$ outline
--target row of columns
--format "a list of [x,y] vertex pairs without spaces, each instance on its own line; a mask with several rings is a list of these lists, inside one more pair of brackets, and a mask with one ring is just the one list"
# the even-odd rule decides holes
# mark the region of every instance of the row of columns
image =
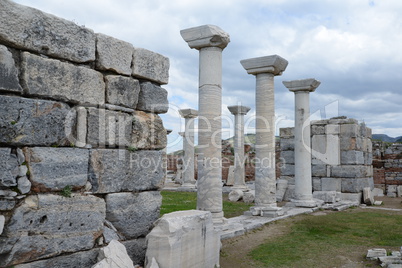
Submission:
[[[221,124],[222,90],[222,51],[230,41],[229,35],[217,26],[211,24],[187,29],[181,31],[181,35],[191,48],[199,50],[199,79],[198,144],[199,148],[197,194],[197,209],[211,212],[215,224],[221,224],[225,222],[222,209]],[[251,215],[276,216],[283,214],[276,201],[275,150],[275,115],[274,92],[274,77],[282,74],[286,69],[288,61],[277,55],[267,56],[242,60],[241,64],[248,73],[256,76],[256,134],[255,189],[255,206],[247,213]],[[310,147],[309,108],[308,93],[314,91],[318,86],[320,82],[314,79],[306,79],[284,82],[284,85],[291,91],[295,92],[296,99],[295,118],[295,137],[296,195],[295,204],[302,206],[315,206],[312,196]],[[251,108],[243,106],[228,106],[229,111],[235,115],[235,181],[234,188],[245,189],[244,172],[244,141],[244,116]],[[194,135],[194,118],[197,114],[195,110],[185,109],[180,111],[186,122],[184,150],[184,160],[187,167],[184,176],[184,185],[193,184],[194,176],[194,149],[193,145]]]

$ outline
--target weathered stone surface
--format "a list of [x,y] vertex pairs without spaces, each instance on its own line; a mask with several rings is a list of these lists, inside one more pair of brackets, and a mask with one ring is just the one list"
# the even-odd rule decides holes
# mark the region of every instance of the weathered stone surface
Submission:
[[71,186],[76,189],[85,187],[88,177],[89,149],[73,148],[62,148],[40,147],[34,147],[30,148],[26,147],[24,149],[30,173],[30,179],[32,183],[32,190],[36,192],[59,191],[67,186]]
[[358,165],[364,165],[365,163],[364,153],[361,151],[350,150],[348,151],[341,151],[341,164],[344,165],[349,165],[353,164]]
[[130,77],[119,76],[115,75],[105,75],[106,85],[106,102],[112,104],[126,107],[135,109],[138,102],[138,98],[140,90],[140,85],[139,81]]
[[97,262],[97,257],[100,249],[91,249],[93,250],[84,251],[52,258],[23,264],[17,265],[13,267],[18,268],[42,268],[46,267],[57,268],[67,268],[90,267]]
[[288,185],[288,180],[284,179],[279,179],[277,180],[276,193],[276,201],[278,202],[282,202]]
[[286,165],[282,165],[281,170],[281,175],[286,176],[294,176],[295,172],[295,165],[293,164],[284,164]]
[[380,188],[374,188],[372,191],[372,193],[373,197],[377,196],[381,197],[384,196],[384,190]]
[[162,186],[165,175],[163,166],[164,160],[164,153],[161,151],[148,151],[144,150],[133,152],[122,149],[95,149],[90,151],[90,158],[89,179],[92,185],[92,191],[96,193],[110,193],[124,191],[133,191],[156,190]]
[[356,165],[341,165],[339,166],[333,166],[331,169],[331,177],[344,178],[362,178],[367,177],[372,175],[371,173],[370,166]]
[[238,201],[242,199],[244,194],[242,190],[233,190],[229,193],[228,197],[230,201],[234,202]]
[[130,43],[99,33],[95,35],[97,40],[96,44],[97,52],[96,68],[100,70],[106,70],[113,71],[117,73],[127,75],[131,75],[131,66],[133,55],[133,47]]
[[294,136],[294,127],[289,127],[287,128],[280,128],[280,137],[283,138],[293,138]]
[[169,79],[169,66],[170,68],[169,58],[163,56],[157,53],[141,48],[135,48],[133,55],[132,74],[133,76],[153,81],[159,84],[167,84]]
[[374,205],[374,198],[372,194],[371,189],[370,187],[364,187],[363,190],[363,202],[368,205]]
[[0,90],[19,93],[22,92],[22,88],[19,84],[18,73],[18,71],[16,67],[15,62],[10,51],[5,46],[1,45],[0,46]]
[[43,54],[78,62],[86,62],[95,60],[95,35],[92,30],[77,25],[76,23],[59,18],[50,14],[45,13],[36,9],[20,5],[8,0],[4,0],[1,4],[0,13],[0,23],[2,26],[0,30],[0,41],[18,48],[30,50]]
[[2,215],[0,215],[0,236],[3,232],[5,221],[5,217]]
[[72,131],[72,126],[74,122],[75,112],[66,105],[59,102],[33,99],[29,99],[10,96],[0,96],[0,143],[6,143],[12,146],[25,145],[62,145],[69,144],[68,138]]
[[11,152],[11,148],[0,148],[0,186],[10,187],[12,186],[16,186],[17,184],[17,177],[19,174],[19,169],[17,156]]
[[28,193],[31,189],[31,183],[28,179],[27,176],[23,176],[23,177],[18,178],[18,189],[22,195]]
[[140,84],[141,88],[138,99],[137,110],[159,114],[167,112],[169,107],[168,105],[168,101],[167,97],[168,95],[167,91],[163,88],[156,85],[150,82],[144,82]]
[[373,178],[371,177],[369,178],[342,178],[342,192],[345,193],[357,193],[362,192],[365,187],[370,187],[370,189],[374,189],[374,185]]
[[312,176],[317,177],[325,177],[327,174],[327,165],[323,164],[318,164],[320,165],[312,165],[311,168],[311,172]]
[[295,160],[294,151],[281,151],[280,155],[281,157],[282,159],[283,157],[284,162],[282,163],[287,164],[294,164],[295,162]]
[[114,267],[134,268],[134,264],[128,255],[125,246],[116,240],[112,240],[109,245],[99,250],[98,260],[99,262],[95,265],[91,268],[116,268]]
[[387,256],[387,253],[385,249],[373,248],[375,249],[369,249],[367,253],[366,258],[370,260],[376,260],[379,258],[377,257]]
[[30,95],[47,97],[63,101],[74,103],[86,103],[100,105],[105,103],[105,85],[102,74],[89,68],[77,66],[67,63],[52,59],[48,59],[26,52],[22,53],[22,81],[25,92]]
[[105,218],[105,203],[103,199],[92,196],[74,196],[67,198],[58,195],[42,194],[26,197],[21,205],[15,209],[8,224],[5,227],[4,235],[0,238],[0,244],[4,245],[0,249],[0,266],[4,266],[56,256],[63,253],[75,252],[81,250],[91,249],[94,246],[96,238],[102,234],[103,226],[103,222]]
[[294,148],[294,140],[291,138],[281,138],[280,142],[281,152],[288,150],[292,150],[293,152]]
[[321,178],[313,177],[312,180],[313,191],[322,191],[322,187]]
[[322,135],[326,134],[325,131],[325,125],[311,125],[311,135]]
[[325,134],[331,134],[336,135],[340,133],[340,125],[334,124],[329,124],[325,126]]
[[322,200],[326,203],[335,203],[336,201],[336,195],[337,195],[336,191],[316,191],[314,192],[313,193],[313,198],[317,199]]
[[251,191],[244,192],[243,199],[244,202],[247,203],[253,203],[255,199],[255,191],[253,190],[249,190]]
[[333,135],[327,134],[329,135],[314,135],[311,140],[312,150],[312,156],[317,159],[327,164],[332,165],[339,165],[340,161],[339,136],[337,135]]
[[155,150],[159,150],[165,148],[167,144],[167,138],[166,129],[164,128],[162,119],[159,116],[152,113],[147,113],[140,111],[136,111],[133,117],[132,132],[132,138],[130,146],[137,149],[148,150],[150,149]]
[[360,204],[362,200],[362,193],[360,192],[358,193],[342,193],[341,196],[341,200],[356,202],[356,203]]
[[342,180],[339,178],[321,178],[321,187],[322,191],[334,191],[341,192],[341,190]]
[[107,146],[112,147],[121,146],[125,147],[130,145],[132,128],[132,123],[133,119],[130,114],[102,109],[93,108],[89,108],[87,122],[88,126],[87,143],[92,145],[94,147],[103,147]]
[[285,195],[283,199],[283,201],[291,201],[289,200],[294,199],[295,195],[295,185],[288,185],[287,189],[285,193]]
[[12,199],[6,199],[0,198],[0,211],[4,211],[11,210],[15,207],[16,203],[16,201]]
[[211,268],[219,266],[220,237],[214,230],[211,213],[207,211],[188,210],[190,211],[180,211],[166,214],[155,223],[155,227],[147,236],[147,242],[148,248],[146,254],[146,268],[150,265],[152,258],[155,258],[160,267],[168,267],[183,268],[187,267],[202,268]]
[[397,195],[398,197],[402,197],[402,185],[401,185],[397,187]]
[[76,129],[75,146],[79,147],[81,148],[86,146],[87,132],[87,109],[83,107],[76,107],[77,118],[76,121]]
[[128,239],[138,238],[138,237],[147,235],[152,226],[153,222],[158,219],[162,198],[159,191],[153,191],[155,192],[127,193],[115,193],[106,195],[106,217],[116,228],[120,232]]
[[128,255],[130,257],[134,264],[137,264],[143,266],[144,264],[145,257],[146,251],[146,239],[144,238],[139,238],[137,239],[124,241],[120,242],[126,247]]
[[234,170],[235,172],[235,167],[231,165],[232,166],[229,166],[227,179],[226,184],[228,186],[233,186],[235,182],[235,177]]

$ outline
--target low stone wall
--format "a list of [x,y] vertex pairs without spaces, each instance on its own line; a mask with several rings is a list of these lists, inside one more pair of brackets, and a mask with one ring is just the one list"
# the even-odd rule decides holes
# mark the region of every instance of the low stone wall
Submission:
[[[362,124],[360,124],[354,119],[342,118],[311,121],[312,174],[313,186],[313,191],[335,191],[345,193],[361,193],[364,187],[374,188],[373,177],[372,154],[371,129]],[[294,139],[293,128],[282,128],[280,131],[281,145],[281,157],[283,164],[281,171],[281,179],[285,179],[289,181],[288,190],[289,190],[285,196],[285,200],[291,199],[294,186]]]
[[168,82],[169,59],[149,50],[134,47],[128,43],[93,31],[69,21],[5,0],[0,3],[0,246],[0,266],[31,267],[90,267],[95,264],[98,249],[115,238],[123,242],[134,263],[141,264],[145,257],[145,238],[154,222],[159,216],[161,197],[159,190],[165,178],[165,155],[162,150],[166,145],[166,131],[158,114],[168,112],[167,91],[160,86]]

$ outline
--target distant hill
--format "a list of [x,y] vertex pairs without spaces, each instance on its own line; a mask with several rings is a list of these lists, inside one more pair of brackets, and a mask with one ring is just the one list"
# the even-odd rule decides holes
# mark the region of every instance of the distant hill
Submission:
[[387,136],[389,135],[383,134],[372,134],[372,139],[374,140],[378,140],[386,142],[402,142],[402,136],[397,137],[395,138]]

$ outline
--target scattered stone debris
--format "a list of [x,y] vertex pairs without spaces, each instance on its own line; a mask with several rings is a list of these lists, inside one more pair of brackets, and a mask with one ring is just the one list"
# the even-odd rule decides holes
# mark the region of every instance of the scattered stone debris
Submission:
[[370,260],[378,260],[380,263],[381,267],[392,268],[401,268],[402,266],[402,246],[400,251],[392,251],[388,256],[386,249],[382,249],[378,248],[370,249],[368,250],[366,258]]
[[116,240],[112,240],[109,245],[101,249],[98,256],[98,263],[91,268],[112,268],[116,267],[120,268],[134,268],[134,264],[128,255],[125,246]]

